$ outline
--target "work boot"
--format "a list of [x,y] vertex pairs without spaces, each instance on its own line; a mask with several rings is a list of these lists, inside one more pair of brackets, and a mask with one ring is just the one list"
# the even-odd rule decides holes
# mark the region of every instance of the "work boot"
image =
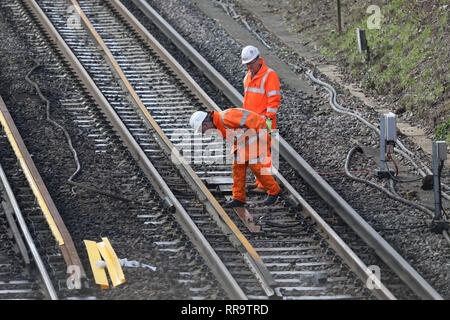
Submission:
[[267,190],[263,188],[259,187],[257,187],[248,191],[251,193],[262,194],[266,194],[267,192]]
[[223,206],[226,208],[242,207],[247,203],[243,202],[242,202],[236,199],[234,199]]
[[268,195],[268,197],[266,199],[263,203],[263,205],[269,206],[274,204],[277,200],[280,194],[279,192],[278,194],[274,195]]

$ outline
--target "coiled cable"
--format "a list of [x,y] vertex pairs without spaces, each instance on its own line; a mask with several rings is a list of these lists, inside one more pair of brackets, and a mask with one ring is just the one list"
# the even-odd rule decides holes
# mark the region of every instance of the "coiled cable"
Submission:
[[[362,149],[358,146],[351,149],[347,155],[345,165],[345,171],[348,177],[350,177],[352,180],[367,184],[383,192],[393,199],[414,207],[428,214],[432,218],[434,218],[433,208],[429,209],[429,207],[410,201],[399,196],[395,191],[393,184],[391,184],[391,188],[394,191],[392,192],[381,186],[368,180],[357,177],[351,174],[349,168],[351,160],[352,155],[357,151],[362,153]],[[448,234],[447,230],[443,230],[442,233],[445,239],[450,243],[450,238]],[[446,217],[445,213],[443,217]]]
[[383,187],[371,181],[354,176],[350,171],[349,168],[352,155],[357,151],[362,153],[362,149],[358,146],[351,149],[347,155],[345,165],[345,171],[347,176],[356,181],[364,183],[369,185],[383,192],[393,199],[394,199],[403,203],[414,207],[426,213],[432,217],[434,217],[434,212],[429,209],[425,206],[405,199],[395,194]]
[[76,175],[81,171],[81,167],[77,152],[74,148],[72,142],[71,138],[67,130],[62,126],[55,121],[50,117],[50,101],[43,95],[41,90],[37,83],[30,79],[30,75],[37,69],[42,65],[32,57],[30,57],[36,65],[29,71],[25,77],[26,81],[34,87],[36,91],[39,96],[46,104],[46,120],[56,127],[62,130],[65,136],[70,149],[73,155],[74,160],[76,164],[76,169],[71,176],[67,180],[68,184],[86,189],[87,190],[101,194],[120,200],[129,202],[133,200],[131,200],[119,195],[106,191],[95,188],[73,181]]
[[[371,123],[362,117],[360,113],[356,111],[351,111],[347,108],[343,108],[336,100],[337,93],[333,87],[327,83],[315,77],[312,70],[308,70],[306,74],[312,81],[323,86],[330,93],[329,100],[330,104],[333,109],[337,112],[346,114],[357,118],[367,126],[373,130],[380,136],[380,130],[375,126]],[[412,159],[415,155],[405,147],[401,141],[397,138],[396,144],[401,148],[399,149],[394,147],[394,151],[400,154],[410,161],[410,162],[423,178],[427,175],[431,175],[432,171],[421,161],[419,159],[421,165],[425,171],[420,168],[413,159]],[[450,196],[443,191],[441,193],[444,198],[450,201]],[[442,187],[447,190],[450,190],[450,187],[442,183],[441,182]]]

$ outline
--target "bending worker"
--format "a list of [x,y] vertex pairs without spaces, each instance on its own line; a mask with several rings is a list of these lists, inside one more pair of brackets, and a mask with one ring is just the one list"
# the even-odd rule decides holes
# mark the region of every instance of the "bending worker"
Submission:
[[233,200],[224,206],[228,208],[239,207],[245,205],[246,201],[246,190],[245,183],[247,166],[261,183],[263,187],[267,192],[268,196],[264,202],[264,205],[271,205],[275,203],[280,193],[280,188],[272,176],[263,170],[263,163],[270,158],[270,146],[271,138],[268,133],[266,121],[264,118],[253,112],[240,108],[233,108],[219,112],[213,111],[209,114],[202,111],[198,111],[193,114],[190,119],[190,125],[197,134],[199,132],[204,133],[210,129],[216,129],[224,139],[229,140],[234,139],[234,145],[232,151],[234,155],[233,167],[232,171],[233,183],[232,192],[233,196]]
[[[244,79],[244,97],[243,108],[252,111],[265,118],[269,132],[276,129],[276,114],[279,108],[279,104],[281,100],[280,86],[278,77],[276,73],[266,65],[264,59],[260,57],[260,52],[255,46],[247,46],[243,48],[241,56],[243,64],[247,66],[248,71]],[[256,182],[248,187],[257,192],[263,191],[263,186],[260,180],[256,177]],[[271,161],[263,165],[269,169],[272,165]]]

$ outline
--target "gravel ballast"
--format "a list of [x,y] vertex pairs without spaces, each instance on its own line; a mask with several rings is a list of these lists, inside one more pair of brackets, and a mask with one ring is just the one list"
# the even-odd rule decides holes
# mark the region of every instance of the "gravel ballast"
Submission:
[[[363,147],[364,153],[353,156],[350,169],[357,176],[374,181],[388,189],[388,182],[376,179],[374,173],[378,166],[377,158],[379,138],[375,132],[352,117],[334,112],[328,103],[328,93],[320,86],[312,82],[304,73],[310,67],[275,35],[270,33],[256,18],[242,8],[234,1],[225,1],[234,4],[235,11],[269,44],[280,59],[288,63],[297,74],[311,85],[315,93],[310,95],[290,89],[289,85],[283,81],[283,75],[279,74],[281,80],[282,100],[278,118],[278,126],[281,134],[312,167],[367,221],[446,299],[450,298],[448,263],[450,255],[449,244],[441,234],[432,233],[427,225],[430,221],[430,216],[414,207],[395,201],[382,192],[365,184],[353,181],[344,174],[345,159],[352,146],[359,145]],[[221,21],[215,21],[199,10],[194,1],[184,0],[168,0],[163,2],[157,1],[148,1],[155,9],[239,91],[243,92],[242,80],[246,70],[240,63],[240,50],[247,43],[239,43],[227,29]],[[333,85],[338,93],[338,102],[348,109],[358,111],[364,118],[377,126],[379,121],[379,113],[364,105],[359,99],[341,92],[339,85],[331,82],[316,72],[315,76]],[[420,189],[421,181],[397,185],[397,192],[403,197],[415,197],[432,206],[432,191],[425,192]],[[398,154],[393,154],[401,169],[399,175],[402,179],[417,177],[414,168]],[[432,168],[430,158],[406,136],[399,136],[407,148],[416,154],[418,158]],[[206,85],[202,86],[221,108],[231,107],[218,92]],[[133,11],[149,29],[153,28],[132,4],[132,1],[124,0],[123,3]],[[295,179],[302,180],[290,170],[283,172],[282,166],[282,173],[286,176],[292,177],[291,183],[295,186]],[[188,65],[180,54],[169,45],[169,49],[184,66]],[[444,168],[442,181],[448,184],[448,169]],[[319,213],[326,215],[325,209],[317,209]],[[446,208],[449,202],[443,199]],[[260,41],[258,46],[265,46]]]
[[[85,269],[91,281],[91,290],[81,293],[71,291],[63,287],[60,297],[83,295],[94,296],[98,299],[114,299],[159,300],[188,299],[205,294],[207,299],[226,299],[226,294],[207,267],[204,261],[185,235],[172,214],[165,209],[163,202],[101,114],[69,71],[42,38],[37,38],[38,30],[24,21],[22,16],[8,6],[13,0],[0,4],[0,39],[2,43],[0,50],[0,92],[37,167],[72,237]],[[92,273],[83,240],[101,241],[101,237],[107,237],[119,258],[141,263],[140,267],[123,266],[126,283],[103,291],[92,280]],[[43,94],[51,103],[50,117],[67,130],[80,159],[81,171],[74,180],[79,183],[137,201],[126,202],[70,185],[66,181],[77,168],[63,133],[46,120],[45,102],[40,99],[31,85],[25,81],[25,76],[36,65],[34,59],[42,65],[30,75],[31,80],[37,83]],[[63,102],[81,97],[80,104],[88,107],[86,117],[95,121],[93,128],[78,126],[75,117],[62,107]],[[88,135],[99,128],[102,132],[102,137],[108,141],[104,147],[98,147],[96,140]],[[166,227],[164,231],[152,225],[156,222]],[[197,293],[192,291],[192,287],[206,289]],[[138,216],[150,215],[157,218],[142,219]]]

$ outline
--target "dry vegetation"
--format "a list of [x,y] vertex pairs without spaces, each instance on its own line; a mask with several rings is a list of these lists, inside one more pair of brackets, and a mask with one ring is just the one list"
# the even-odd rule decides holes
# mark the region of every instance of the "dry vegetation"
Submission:
[[[427,126],[435,132],[438,139],[446,139],[450,144],[450,95],[449,91],[450,75],[449,24],[450,0],[397,0],[393,1],[381,0],[341,0],[342,26],[342,35],[338,35],[336,0],[319,1],[315,0],[285,0],[275,2],[263,0],[273,13],[281,14],[292,30],[309,38],[319,45],[324,56],[335,61],[345,68],[354,80],[358,81],[373,94],[386,96],[399,114],[406,111],[412,112],[417,120],[422,119]],[[371,52],[371,61],[366,63],[365,56],[357,50],[356,28],[365,29]],[[367,23],[375,22],[374,11],[366,12],[370,5],[379,6],[381,15],[379,28],[369,29]]]

